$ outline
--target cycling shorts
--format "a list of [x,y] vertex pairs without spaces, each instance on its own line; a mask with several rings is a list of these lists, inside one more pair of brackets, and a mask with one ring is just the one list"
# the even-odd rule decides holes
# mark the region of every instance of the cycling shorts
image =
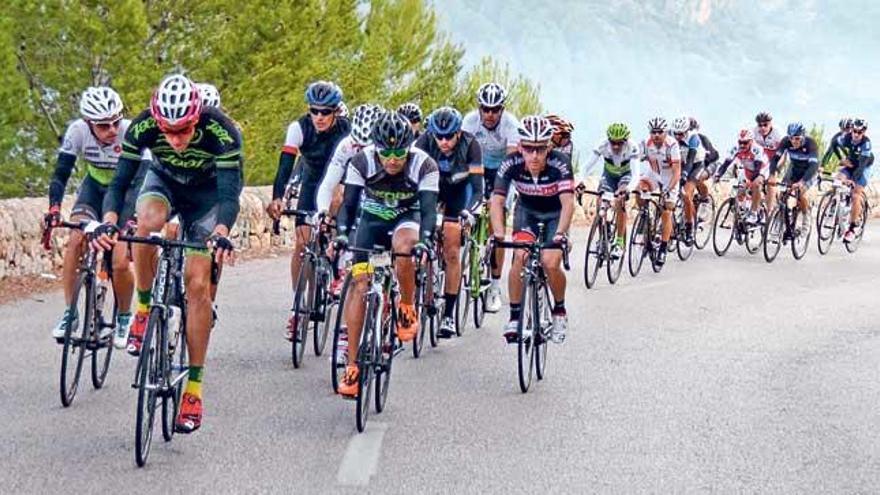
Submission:
[[[352,246],[361,249],[381,248],[390,250],[392,246],[392,238],[395,233],[401,230],[408,229],[412,230],[418,235],[420,226],[419,221],[419,211],[413,210],[404,213],[391,220],[384,220],[365,212],[361,215]],[[369,254],[361,252],[354,252],[353,257],[353,263],[362,263],[368,261]]]
[[166,221],[176,215],[180,216],[184,239],[186,242],[204,243],[212,233],[217,223],[218,203],[216,181],[195,185],[182,185],[177,182],[166,178],[153,170],[146,173],[143,186],[137,200],[138,203],[151,199],[157,199],[165,203],[168,208],[168,217]]
[[[540,242],[549,242],[557,232],[561,214],[559,211],[547,212],[539,212],[525,208],[519,203],[514,210],[513,234],[516,238],[518,234],[527,233]],[[539,239],[540,223],[544,224],[543,237]]]

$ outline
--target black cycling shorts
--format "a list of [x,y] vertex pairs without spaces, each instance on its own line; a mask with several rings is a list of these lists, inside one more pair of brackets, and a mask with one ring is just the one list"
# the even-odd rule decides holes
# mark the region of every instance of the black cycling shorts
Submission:
[[[297,201],[296,209],[303,211],[316,212],[317,206],[316,200],[317,196],[317,192],[323,178],[323,174],[309,167],[304,166],[302,172],[302,180],[299,187],[299,195]],[[295,219],[295,226],[307,225],[308,219],[298,216]]]
[[[360,217],[352,246],[361,249],[381,248],[390,250],[392,246],[392,236],[398,229],[412,229],[418,234],[420,226],[419,221],[420,215],[417,209],[403,213],[393,220],[385,220],[368,213],[363,213]],[[368,261],[370,255],[362,252],[354,252],[353,257],[353,263],[360,263]]]
[[151,198],[155,198],[164,202],[168,207],[168,220],[175,215],[180,215],[182,229],[185,241],[199,243],[205,242],[212,233],[217,224],[218,203],[216,181],[211,181],[196,185],[184,185],[165,177],[153,170],[149,170],[146,175],[142,189],[137,199],[138,203]]
[[[108,187],[100,184],[87,174],[77,191],[77,197],[71,212],[71,216],[85,217],[100,222],[103,217],[103,201]],[[146,171],[149,167],[149,162],[143,162],[137,172],[131,186],[126,192],[122,209],[118,217],[117,226],[122,227],[133,217],[139,192],[143,183]]]
[[467,203],[469,182],[464,181],[457,184],[441,183],[439,188],[438,203],[442,205],[444,221],[457,222],[461,211],[465,209]]
[[[520,232],[528,232],[540,242],[549,242],[556,233],[560,219],[560,211],[544,212],[539,212],[525,208],[521,204],[517,204],[514,211],[513,234],[515,235]],[[544,223],[544,234],[542,238],[538,237],[540,223]]]
[[632,178],[632,173],[627,173],[620,176],[615,176],[607,174],[602,174],[599,184],[598,189],[599,193],[606,192],[616,193],[621,187],[625,190],[629,184]]

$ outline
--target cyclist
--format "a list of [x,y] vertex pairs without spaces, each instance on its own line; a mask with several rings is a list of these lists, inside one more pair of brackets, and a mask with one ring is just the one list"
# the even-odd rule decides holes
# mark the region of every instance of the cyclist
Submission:
[[824,168],[833,156],[837,156],[838,160],[842,158],[843,153],[840,147],[840,141],[846,136],[850,135],[853,125],[853,118],[845,117],[839,121],[839,130],[831,139],[828,147],[822,159],[822,167]]
[[[280,219],[283,204],[282,197],[298,155],[302,163],[301,191],[297,205],[297,210],[315,212],[316,208],[316,194],[328,163],[339,142],[351,131],[348,119],[337,116],[338,107],[343,97],[342,91],[334,82],[318,81],[307,86],[305,98],[309,106],[308,114],[304,115],[289,125],[284,145],[281,152],[273,189],[273,199],[266,211],[273,220]],[[295,221],[296,231],[296,240],[291,259],[291,286],[294,291],[298,278],[304,247],[310,241],[311,231],[305,218],[297,217]],[[285,334],[287,340],[292,340],[296,326],[295,315],[291,309]]]
[[[343,205],[339,212],[337,245],[347,246],[358,209],[360,208],[359,223],[353,242],[356,248],[370,249],[377,245],[390,249],[395,253],[409,253],[414,250],[427,252],[435,227],[439,174],[436,163],[422,150],[412,146],[414,133],[407,119],[393,111],[385,111],[378,119],[373,128],[371,145],[366,147],[352,158],[346,173]],[[364,316],[364,297],[369,287],[370,269],[367,255],[356,251],[351,272],[353,283],[344,304],[344,318],[349,330],[349,340],[354,343],[359,342]],[[415,288],[415,276],[412,258],[404,256],[395,259],[395,266],[400,289],[400,300],[397,323],[398,336],[402,342],[411,341],[417,333],[419,324],[414,302]],[[358,345],[348,345],[348,364],[338,391],[345,396],[357,395],[358,374],[357,361]]]
[[553,114],[549,114],[544,117],[551,123],[554,128],[554,132],[551,141],[553,148],[567,155],[571,161],[573,155],[573,144],[571,138],[572,133],[574,129],[574,125],[569,121],[563,117]]
[[423,117],[421,108],[415,103],[411,102],[403,103],[398,107],[397,112],[406,118],[410,123],[413,129],[415,137],[417,138],[422,134],[421,125],[422,119]]
[[[213,260],[208,250],[187,250],[185,275],[187,312],[186,329],[189,362],[188,381],[174,429],[185,434],[200,428],[203,412],[201,387],[212,320],[211,281],[212,266],[232,261],[233,246],[228,237],[239,212],[239,195],[241,191],[242,140],[236,125],[218,108],[203,108],[196,85],[183,75],[175,74],[163,79],[153,94],[150,107],[133,121],[126,133],[117,170],[104,201],[104,223],[95,230],[94,246],[104,249],[112,248],[124,192],[134,176],[137,159],[144,150],[151,149],[154,159],[144,181],[137,203],[137,236],[147,236],[162,229],[173,214],[180,214],[185,241],[204,242],[214,248]],[[132,249],[137,278],[137,313],[129,336],[128,349],[130,354],[139,355],[147,323],[155,268],[156,247],[136,243]]]
[[[518,129],[519,139],[518,150],[505,158],[499,169],[492,195],[490,209],[494,235],[497,240],[504,240],[505,199],[511,186],[519,193],[519,199],[515,208],[513,230],[513,241],[529,241],[567,243],[567,237],[574,211],[573,187],[574,179],[569,159],[565,154],[552,149],[551,142],[553,127],[547,119],[537,115],[524,117]],[[553,343],[562,343],[565,339],[567,320],[565,304],[566,278],[561,266],[562,252],[549,250],[542,253],[542,263],[547,274],[550,290],[554,299],[552,337]],[[515,342],[522,309],[517,301],[521,301],[523,288],[521,273],[525,259],[524,252],[514,254],[509,275],[510,318],[505,330],[504,336],[508,343]],[[546,239],[538,239],[539,223],[544,223]]]
[[802,229],[807,229],[810,218],[808,212],[809,204],[806,192],[813,184],[817,175],[819,165],[818,152],[818,146],[813,138],[806,136],[806,130],[803,124],[799,122],[792,122],[787,129],[787,136],[782,139],[777,150],[777,154],[771,159],[771,167],[787,152],[790,165],[783,180],[794,190],[801,190],[803,194],[799,195],[798,207],[802,213]]
[[747,223],[754,224],[758,222],[758,212],[763,196],[763,187],[769,176],[769,160],[767,154],[760,145],[756,143],[753,132],[749,129],[743,127],[738,134],[738,146],[732,148],[729,156],[719,167],[715,173],[713,180],[717,182],[732,163],[736,167],[741,166],[743,170],[743,175],[740,180],[751,192],[751,209],[746,219]]
[[[58,153],[56,167],[49,186],[49,210],[46,216],[47,226],[57,226],[61,220],[61,205],[68,180],[79,156],[86,161],[86,175],[78,188],[77,197],[71,212],[71,221],[76,222],[87,219],[100,221],[103,210],[103,200],[120,156],[123,137],[131,122],[123,117],[123,101],[111,87],[89,87],[83,93],[79,102],[80,118],[69,125]],[[113,251],[113,285],[119,307],[113,341],[117,348],[124,348],[132,318],[131,303],[134,290],[134,280],[125,248],[121,246]],[[75,314],[76,308],[71,306],[79,262],[85,246],[83,233],[72,229],[64,253],[62,275],[64,291],[65,310],[61,319],[52,331],[52,337],[60,343],[64,337],[68,320],[71,316],[75,327],[79,315]],[[151,156],[146,152],[135,186],[127,191],[119,226],[123,225],[132,217],[136,195]],[[109,327],[101,331],[110,331]]]
[[[519,125],[515,116],[506,110],[507,92],[503,86],[494,82],[482,84],[477,92],[478,109],[467,114],[464,118],[462,125],[463,130],[475,136],[481,147],[484,171],[484,199],[488,200],[495,183],[495,179],[501,163],[507,155],[516,151],[519,140],[517,129]],[[500,282],[504,258],[503,249],[496,249],[491,268],[491,284],[487,292],[486,311],[491,313],[500,311],[502,305]]]
[[[632,178],[631,162],[640,158],[640,152],[637,145],[629,141],[630,131],[626,124],[617,122],[610,124],[606,131],[607,139],[599,144],[593,151],[592,157],[584,170],[591,170],[598,160],[602,159],[604,163],[603,171],[599,184],[599,193],[610,192],[615,193],[616,197],[613,204],[616,214],[616,232],[615,243],[610,254],[612,258],[619,259],[624,253],[626,225],[626,203],[629,186]],[[585,191],[585,186],[581,182],[577,189]]]
[[[755,120],[757,125],[753,131],[754,141],[764,150],[769,163],[776,156],[778,147],[783,137],[782,133],[773,126],[773,117],[767,112],[761,112],[756,115]],[[775,207],[776,195],[776,185],[778,181],[778,160],[776,165],[771,165],[767,182],[767,190],[768,198],[767,200],[768,212],[772,211]]]
[[874,157],[870,139],[866,136],[867,126],[866,120],[859,118],[853,119],[853,124],[850,134],[845,136],[839,141],[843,156],[839,170],[841,178],[852,182],[853,186],[852,204],[850,226],[844,237],[844,242],[852,242],[855,238],[855,231],[859,226],[858,222],[862,214],[864,189],[867,185],[869,174],[869,170],[873,163]]
[[[676,204],[679,191],[679,183],[681,176],[681,156],[679,144],[676,139],[667,134],[668,128],[667,121],[661,117],[654,117],[648,121],[649,136],[642,144],[642,153],[641,160],[648,163],[648,168],[643,170],[639,178],[638,187],[639,191],[653,191],[658,190],[663,193],[665,201],[661,218],[662,229],[661,234],[661,241],[656,261],[658,265],[664,265],[666,260],[667,245],[672,233],[672,214]],[[642,206],[642,199],[637,197],[638,204]]]
[[694,191],[699,190],[700,197],[705,199],[708,195],[708,189],[700,179],[703,175],[706,156],[706,151],[699,136],[691,130],[691,119],[687,117],[680,117],[673,120],[672,127],[672,132],[679,145],[681,157],[681,175],[680,184],[684,188],[682,200],[685,219],[685,243],[689,245],[693,244],[693,234],[696,212],[696,208],[693,201]]
[[[462,268],[460,254],[462,235],[460,217],[467,219],[473,225],[473,212],[483,198],[483,166],[480,146],[473,135],[461,130],[462,115],[453,107],[442,107],[433,111],[428,118],[426,132],[417,139],[414,146],[426,152],[438,165],[440,177],[438,200],[443,210],[442,247],[445,266],[444,312],[438,332],[440,338],[451,338],[455,333],[454,312],[459,293]],[[470,183],[470,196],[467,188]]]

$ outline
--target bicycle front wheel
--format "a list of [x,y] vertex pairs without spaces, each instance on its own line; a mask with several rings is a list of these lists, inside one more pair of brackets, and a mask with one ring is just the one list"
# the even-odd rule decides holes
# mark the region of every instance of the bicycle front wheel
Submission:
[[792,254],[795,259],[799,260],[803,258],[807,251],[812,229],[813,223],[811,216],[811,210],[809,207],[806,212],[802,212],[799,207],[792,210],[792,222],[794,233],[791,245]]
[[314,321],[313,336],[313,349],[315,356],[320,356],[323,354],[329,334],[330,323],[332,315],[338,305],[338,301],[332,296],[329,291],[333,276],[329,264],[322,258],[316,274],[314,278],[315,282],[314,290],[315,294],[312,307],[319,314],[320,318]]
[[764,227],[763,242],[763,252],[765,260],[769,263],[773,262],[777,256],[781,248],[783,241],[783,235],[786,229],[785,222],[785,215],[782,207],[776,209],[772,216],[768,220]]
[[530,287],[531,282],[524,279],[523,290],[523,294],[521,303],[522,313],[518,325],[518,342],[517,349],[518,371],[518,379],[521,392],[526,393],[529,389],[532,379],[534,368],[535,359],[534,355],[535,349],[534,340],[534,336],[539,329],[537,323],[539,315],[535,310],[533,303],[534,296]]
[[159,391],[162,376],[159,335],[166,323],[160,308],[154,307],[150,314],[138,362],[137,373],[137,386],[138,392],[136,416],[135,449],[135,458],[137,465],[141,467],[145,465],[150,451]]
[[646,212],[641,212],[638,216],[633,224],[629,241],[628,252],[628,269],[631,276],[635,277],[639,274],[648,250],[647,243],[651,242],[651,235]]
[[[344,320],[344,306],[351,282],[351,276],[349,272],[345,278],[333,320],[333,339],[334,347],[331,352],[331,381],[334,393],[338,393],[338,387],[346,368],[348,356],[347,355],[347,346],[343,350],[341,347],[342,336],[347,333]],[[352,345],[351,343],[346,340],[347,345]]]
[[74,291],[71,306],[73,313],[66,318],[66,327],[62,350],[60,376],[60,396],[63,407],[69,407],[72,403],[76,394],[87,347],[87,341],[93,321],[93,313],[90,275],[83,271],[78,277]]
[[858,223],[854,231],[854,237],[853,241],[844,243],[845,249],[850,253],[855,253],[858,249],[860,242],[863,237],[868,219],[869,206],[866,198],[863,192],[862,199],[862,205],[861,214],[858,219]]
[[308,339],[308,331],[310,324],[312,308],[309,303],[310,293],[315,284],[313,280],[314,271],[312,261],[307,257],[303,259],[294,295],[292,330],[291,351],[292,364],[295,368],[299,368],[303,365],[304,351]]
[[829,191],[824,194],[820,200],[817,211],[818,213],[816,221],[817,231],[817,244],[818,252],[822,255],[827,254],[837,233],[838,225],[838,203],[834,191]]
[[545,284],[542,288],[536,287],[534,289],[538,297],[533,297],[534,314],[538,315],[535,336],[535,349],[534,353],[536,377],[538,381],[543,380],[545,375],[548,349],[547,341],[552,325],[552,318],[550,304],[551,300],[548,287]]
[[358,380],[358,393],[356,399],[356,425],[359,432],[363,432],[366,426],[369,412],[373,377],[378,354],[375,333],[377,325],[377,318],[381,318],[381,308],[377,295],[373,294],[368,299],[359,347],[358,364],[359,375]]
[[694,245],[699,251],[705,248],[713,234],[713,229],[715,213],[715,201],[713,196],[709,195],[705,201],[698,201],[697,205],[696,222],[694,233]]
[[601,218],[597,216],[593,222],[589,232],[585,255],[584,273],[585,284],[588,289],[594,287],[599,269],[603,263],[604,251],[606,244],[604,223]]
[[[112,332],[116,327],[118,310],[114,292],[110,279],[98,283],[96,287],[97,295],[95,299],[98,307],[94,314],[94,334],[91,364],[91,377],[93,388],[98,389],[103,387],[108,373],[113,352],[112,340],[113,336]],[[112,330],[105,338],[101,339],[100,335],[104,329]]]
[[713,249],[716,255],[720,257],[724,256],[732,244],[737,228],[738,222],[736,210],[737,207],[735,198],[730,198],[723,203],[716,214],[712,231]]

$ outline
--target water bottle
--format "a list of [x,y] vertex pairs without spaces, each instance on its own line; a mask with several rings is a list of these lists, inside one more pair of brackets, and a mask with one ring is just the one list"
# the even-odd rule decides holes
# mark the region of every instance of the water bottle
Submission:
[[168,324],[169,346],[171,350],[174,350],[180,332],[181,312],[180,306],[168,305]]

